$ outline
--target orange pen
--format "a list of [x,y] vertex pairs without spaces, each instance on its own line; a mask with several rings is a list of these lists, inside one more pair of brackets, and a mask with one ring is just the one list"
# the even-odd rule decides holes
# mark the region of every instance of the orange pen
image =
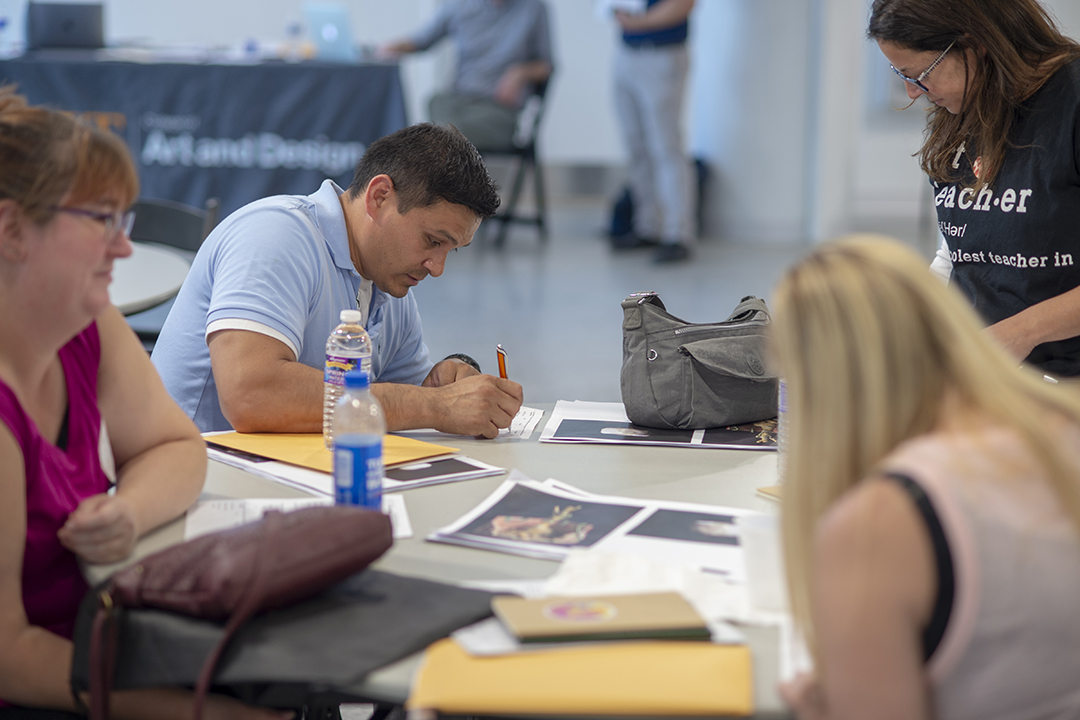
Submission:
[[500,379],[508,379],[506,367],[506,351],[502,348],[501,344],[497,344],[496,348]]

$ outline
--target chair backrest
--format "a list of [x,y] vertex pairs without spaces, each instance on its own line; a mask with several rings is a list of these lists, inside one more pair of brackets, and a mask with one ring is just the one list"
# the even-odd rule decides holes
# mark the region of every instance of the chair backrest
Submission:
[[528,149],[535,144],[546,103],[546,95],[551,78],[535,85],[532,93],[519,113],[514,139],[515,146],[520,149]]
[[137,201],[133,207],[135,214],[135,220],[131,235],[132,241],[153,242],[167,245],[191,252],[197,251],[205,238],[217,223],[219,202],[215,197],[207,201],[205,210],[174,201],[143,198]]

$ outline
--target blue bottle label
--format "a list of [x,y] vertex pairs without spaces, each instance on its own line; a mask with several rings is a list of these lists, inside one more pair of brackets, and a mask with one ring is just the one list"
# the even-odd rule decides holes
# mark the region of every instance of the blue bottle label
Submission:
[[327,354],[325,363],[324,374],[324,382],[339,386],[344,388],[344,375],[357,367],[357,358],[340,357]]
[[334,439],[334,461],[335,499],[337,504],[353,505],[381,509],[382,480],[383,476],[382,453],[382,440],[381,436],[345,435]]

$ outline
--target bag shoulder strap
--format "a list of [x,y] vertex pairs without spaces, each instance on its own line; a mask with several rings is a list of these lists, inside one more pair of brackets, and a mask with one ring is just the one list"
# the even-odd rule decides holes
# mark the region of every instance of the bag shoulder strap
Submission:
[[264,516],[262,537],[257,546],[258,548],[250,582],[247,589],[230,616],[220,640],[204,662],[195,687],[194,708],[193,716],[195,720],[201,720],[205,697],[209,689],[217,663],[225,649],[238,629],[260,609],[266,596],[273,563],[272,558],[276,557],[276,547],[282,522],[282,513],[278,511],[269,511]]
[[761,320],[767,322],[771,321],[769,311],[764,300],[755,296],[750,295],[743,298],[725,322],[745,322],[753,320]]
[[[194,720],[201,720],[205,697],[209,690],[217,662],[238,629],[260,609],[265,599],[282,522],[282,512],[270,511],[264,516],[260,541],[256,545],[257,549],[252,574],[248,586],[227,621],[222,636],[215,647],[205,660],[196,684],[193,711]],[[118,611],[108,590],[103,590],[100,596],[99,607],[93,621],[90,644],[90,662],[91,720],[107,720],[116,662],[118,629],[116,616]]]

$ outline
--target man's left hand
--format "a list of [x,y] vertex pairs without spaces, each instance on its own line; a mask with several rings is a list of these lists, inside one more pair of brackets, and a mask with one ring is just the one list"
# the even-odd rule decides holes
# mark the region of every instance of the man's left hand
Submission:
[[515,65],[508,68],[500,78],[495,89],[494,99],[502,105],[516,109],[521,103],[528,83],[528,79],[524,70],[521,65]]
[[432,369],[422,383],[422,387],[439,387],[451,384],[467,377],[481,374],[470,365],[457,359],[451,358],[439,362]]

